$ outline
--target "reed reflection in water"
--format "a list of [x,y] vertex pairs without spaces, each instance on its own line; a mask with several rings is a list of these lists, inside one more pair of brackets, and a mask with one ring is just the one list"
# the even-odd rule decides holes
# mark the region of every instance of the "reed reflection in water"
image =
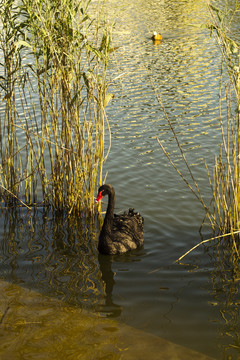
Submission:
[[[158,304],[163,315],[156,317],[156,323],[151,319],[151,327],[158,333],[161,329],[167,338],[172,331],[174,326],[179,331],[184,322],[185,306],[188,306],[189,316],[194,316],[191,327],[198,329],[199,340],[202,341],[203,335],[199,326],[207,301],[212,310],[206,314],[212,322],[219,336],[218,340],[221,344],[222,351],[229,355],[228,345],[235,347],[239,346],[238,338],[239,330],[238,320],[239,316],[238,286],[239,280],[239,267],[237,262],[232,258],[230,249],[212,246],[205,249],[205,258],[199,262],[198,254],[190,257],[191,262],[196,265],[170,265],[168,259],[161,265],[152,263],[154,270],[150,270],[151,266],[146,261],[151,254],[145,249],[137,250],[124,256],[112,256],[97,255],[96,248],[96,233],[95,225],[83,224],[75,220],[69,221],[62,213],[54,216],[42,208],[32,216],[24,209],[18,210],[12,209],[8,211],[2,210],[1,243],[1,277],[8,281],[53,297],[67,304],[94,310],[100,313],[103,317],[124,319],[130,308],[132,315],[128,321],[135,322],[137,327],[142,327],[139,315],[139,305],[145,317],[150,309]],[[192,299],[198,293],[199,303],[203,310],[198,315],[194,314],[195,308],[191,303]],[[186,337],[186,328],[178,337],[178,343],[182,343]],[[115,287],[124,289],[125,298],[118,296]],[[160,287],[156,292],[152,290],[152,280]],[[190,346],[198,348],[200,345],[193,344]],[[121,274],[127,274],[128,279]],[[208,280],[210,275],[212,285]],[[181,278],[181,285],[177,285]],[[177,323],[180,319],[182,323]]]
[[96,244],[95,240],[96,234],[95,224],[83,223],[83,219],[73,218],[68,218],[67,214],[60,213],[52,214],[43,208],[32,212],[28,212],[24,209],[18,209],[2,210],[1,223],[1,276],[6,280],[47,294],[72,304],[83,305],[87,307],[93,307],[95,303],[100,301],[103,291],[103,285],[99,271],[99,266],[97,258]]

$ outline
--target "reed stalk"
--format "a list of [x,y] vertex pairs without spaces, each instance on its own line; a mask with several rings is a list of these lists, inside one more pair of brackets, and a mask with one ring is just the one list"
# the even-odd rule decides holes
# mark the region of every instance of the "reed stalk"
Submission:
[[1,120],[0,148],[1,156],[1,179],[2,189],[7,188],[10,192],[2,191],[4,199],[12,193],[16,195],[10,199],[23,198],[28,205],[36,202],[38,198],[54,209],[78,212],[84,209],[94,212],[94,194],[102,179],[102,171],[104,160],[104,148],[105,128],[109,129],[105,112],[106,100],[108,96],[107,69],[111,38],[111,27],[96,16],[93,20],[88,13],[88,8],[91,1],[63,0],[22,0],[21,6],[16,0],[2,1],[0,11],[2,31],[0,45],[1,69],[1,106],[6,110],[0,112]]
[[[236,256],[239,258],[240,216],[240,114],[240,46],[233,38],[229,28],[234,15],[239,11],[238,3],[235,4],[235,8],[231,11],[227,10],[227,1],[225,10],[221,10],[217,8],[210,2],[208,5],[211,16],[211,21],[208,25],[212,36],[214,35],[221,51],[223,60],[222,75],[222,79],[219,91],[219,121],[222,140],[219,153],[215,158],[212,175],[206,163],[207,172],[212,195],[209,205],[206,204],[186,158],[177,135],[163,106],[160,96],[154,88],[159,103],[162,107],[169,125],[188,171],[188,173],[193,184],[192,186],[189,181],[176,166],[158,138],[158,142],[169,161],[199,201],[205,211],[205,215],[201,228],[208,219],[213,231],[213,238],[202,241],[184,254],[176,261],[179,261],[190,252],[200,245],[216,239],[230,239]],[[225,104],[226,112],[222,108],[222,104],[223,94],[225,97]],[[223,81],[227,75],[228,81]]]
[[[221,11],[209,3],[209,9],[212,20],[210,27],[211,32],[215,37],[218,43],[222,53],[223,63],[223,69],[228,76],[228,83],[221,84],[219,92],[219,119],[222,138],[222,142],[219,154],[215,156],[215,165],[213,170],[212,181],[210,180],[213,196],[214,208],[215,216],[218,220],[218,225],[220,234],[231,233],[234,245],[237,248],[235,241],[236,237],[236,232],[240,231],[240,165],[240,131],[239,127],[240,123],[240,46],[232,37],[229,27],[231,24],[231,20],[238,9],[237,8],[232,11]],[[223,94],[225,97],[226,111],[222,112],[222,102]]]

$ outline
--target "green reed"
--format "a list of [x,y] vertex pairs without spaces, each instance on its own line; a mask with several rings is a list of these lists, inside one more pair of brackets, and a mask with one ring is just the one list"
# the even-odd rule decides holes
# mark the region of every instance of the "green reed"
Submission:
[[[94,193],[102,179],[102,171],[104,159],[104,147],[105,127],[108,126],[105,110],[108,96],[107,68],[111,39],[111,27],[96,15],[94,19],[88,14],[91,1],[63,0],[22,0],[21,4],[14,0],[2,0],[0,6],[0,17],[2,29],[0,38],[1,110],[0,146],[1,158],[1,182],[2,194],[5,200],[11,201],[15,198],[22,199],[23,195],[26,204],[31,204],[37,201],[37,196],[41,198],[45,204],[50,205],[55,209],[67,208],[70,212],[85,209],[92,211],[94,206]],[[95,14],[99,12],[95,8]]]

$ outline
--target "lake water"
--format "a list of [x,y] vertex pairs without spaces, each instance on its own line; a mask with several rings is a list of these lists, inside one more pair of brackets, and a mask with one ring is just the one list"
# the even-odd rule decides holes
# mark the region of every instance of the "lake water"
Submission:
[[[184,150],[186,157],[199,184],[201,192],[207,203],[210,199],[210,189],[204,159],[212,170],[214,155],[218,153],[221,136],[219,129],[219,89],[221,70],[221,53],[215,41],[204,26],[208,20],[208,11],[204,0],[157,1],[151,0],[122,1],[110,0],[106,3],[106,14],[109,19],[116,19],[113,34],[113,45],[117,47],[110,60],[109,76],[110,80],[109,90],[115,97],[106,109],[111,129],[111,150],[104,167],[108,182],[114,186],[116,193],[116,213],[133,206],[145,218],[145,243],[142,249],[116,257],[98,256],[96,249],[96,236],[89,231],[87,244],[77,241],[83,236],[80,228],[61,217],[35,214],[31,222],[23,210],[20,217],[14,211],[7,214],[3,210],[1,218],[1,276],[5,279],[61,299],[76,306],[84,306],[100,312],[103,317],[113,317],[122,322],[176,343],[220,359],[225,359],[231,354],[236,360],[239,352],[233,347],[239,345],[239,314],[238,277],[227,260],[228,253],[223,259],[224,250],[211,243],[199,247],[184,258],[182,265],[175,262],[185,252],[202,240],[198,230],[205,215],[202,207],[169,163],[157,142],[156,137],[161,141],[181,171],[190,179],[163,110],[157,99],[155,91],[158,93]],[[159,44],[154,44],[150,38],[154,30],[161,32],[164,40]],[[234,36],[240,37],[239,21],[233,24]],[[208,228],[203,228],[204,238],[212,235]]]

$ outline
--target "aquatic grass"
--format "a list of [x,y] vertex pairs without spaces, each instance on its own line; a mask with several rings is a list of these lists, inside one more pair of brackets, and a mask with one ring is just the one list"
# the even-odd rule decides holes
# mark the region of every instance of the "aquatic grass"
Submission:
[[[180,152],[182,158],[187,168],[190,178],[193,182],[193,186],[174,163],[159,139],[157,138],[158,142],[169,161],[199,201],[205,212],[205,216],[201,225],[200,231],[208,219],[213,232],[213,237],[202,241],[184,254],[176,261],[180,261],[185,256],[200,245],[216,239],[231,241],[235,255],[239,258],[240,215],[240,124],[240,47],[236,40],[233,40],[232,35],[229,29],[231,21],[239,10],[237,3],[234,11],[227,11],[227,1],[226,8],[221,10],[209,3],[209,9],[211,16],[211,21],[208,25],[211,35],[215,36],[222,54],[222,77],[219,92],[219,125],[222,140],[219,152],[215,157],[212,173],[205,162],[212,197],[208,206],[205,201],[200,190],[197,182],[188,163],[180,142],[162,103],[160,95],[155,90],[158,101],[163,110]],[[223,111],[222,106],[223,97],[225,100],[225,105],[226,111]]]
[[112,27],[96,15],[93,19],[88,13],[88,8],[91,1],[77,1],[23,0],[20,6],[16,0],[1,1],[0,13],[2,28],[0,42],[1,64],[1,104],[4,108],[0,113],[1,119],[0,140],[2,196],[6,202],[19,198],[29,205],[35,203],[40,198],[43,203],[55,209],[68,209],[69,213],[85,209],[94,212],[94,192],[102,181],[102,168],[109,151],[104,149],[105,130],[110,131],[105,109],[112,95],[108,94],[107,67],[110,50]]
[[[239,202],[240,198],[240,140],[239,136],[240,114],[240,47],[238,43],[231,38],[229,33],[230,19],[233,15],[230,11],[224,12],[214,7],[209,3],[209,9],[211,14],[212,20],[210,27],[211,33],[214,34],[222,53],[224,69],[226,70],[228,77],[228,84],[225,85],[221,84],[219,92],[219,120],[222,138],[222,142],[219,155],[215,157],[215,164],[211,181],[209,175],[210,184],[212,189],[215,207],[215,212],[218,218],[219,226],[221,233],[232,232],[240,230],[240,206]],[[223,116],[222,112],[222,106],[221,101],[223,89],[224,90],[225,102],[227,111]]]

